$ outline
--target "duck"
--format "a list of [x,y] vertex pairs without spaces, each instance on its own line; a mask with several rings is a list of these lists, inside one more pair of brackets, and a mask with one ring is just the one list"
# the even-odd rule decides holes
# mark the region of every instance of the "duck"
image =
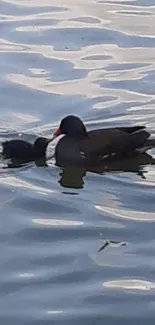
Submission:
[[46,155],[46,150],[48,145],[53,139],[54,138],[50,139],[43,137],[38,137],[33,144],[23,140],[19,139],[15,139],[3,142],[2,143],[2,150],[1,155],[3,159],[8,159],[19,160],[24,163],[27,162],[35,161],[39,159],[44,158]]
[[133,126],[127,126],[108,128],[99,129],[95,129],[87,131],[86,127],[82,121],[78,116],[68,115],[62,119],[57,130],[53,133],[53,140],[61,135],[64,135],[58,142],[55,148],[55,157],[57,166],[80,165],[85,165],[89,164],[93,165],[100,162],[106,158],[119,158],[126,157],[130,155],[135,155],[139,153],[143,153],[152,148],[155,147],[155,139],[149,139],[150,134],[145,128],[147,127],[141,125]]

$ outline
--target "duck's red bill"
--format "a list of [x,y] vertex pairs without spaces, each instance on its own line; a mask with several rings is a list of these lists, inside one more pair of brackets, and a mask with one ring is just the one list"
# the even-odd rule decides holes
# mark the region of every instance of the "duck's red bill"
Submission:
[[59,127],[54,134],[55,137],[57,137],[62,134],[61,129]]

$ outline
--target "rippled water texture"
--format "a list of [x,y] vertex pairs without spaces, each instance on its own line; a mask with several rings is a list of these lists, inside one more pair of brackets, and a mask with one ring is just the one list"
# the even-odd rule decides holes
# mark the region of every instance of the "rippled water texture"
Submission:
[[[61,170],[51,160],[47,168],[39,167],[33,164],[17,169],[7,169],[3,162],[0,166],[0,296],[0,324],[11,325],[42,325],[46,324],[85,325],[98,325],[129,324],[154,325],[155,309],[155,168],[150,155],[143,159],[131,160],[122,166],[121,162],[105,171],[99,170],[86,171],[81,169]],[[0,134],[0,141],[20,137],[32,141],[40,134],[50,136],[61,118],[70,113],[80,115],[89,128],[137,124],[144,124],[155,135],[155,0],[122,1],[70,0],[0,0],[0,111],[1,115]],[[97,252],[105,242],[105,250]],[[55,149],[53,143],[47,151]],[[154,157],[155,150],[148,153]]]

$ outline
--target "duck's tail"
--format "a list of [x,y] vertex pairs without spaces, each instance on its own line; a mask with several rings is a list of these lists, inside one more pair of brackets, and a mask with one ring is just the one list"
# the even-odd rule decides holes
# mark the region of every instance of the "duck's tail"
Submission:
[[137,152],[142,153],[144,153],[148,150],[152,150],[150,149],[155,148],[155,139],[148,139],[144,142],[143,146],[142,146],[137,149]]

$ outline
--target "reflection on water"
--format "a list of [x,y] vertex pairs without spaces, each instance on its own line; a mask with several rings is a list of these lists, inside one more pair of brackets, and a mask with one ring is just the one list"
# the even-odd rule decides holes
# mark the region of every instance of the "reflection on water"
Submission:
[[63,168],[60,172],[60,177],[61,177],[59,181],[61,185],[61,186],[66,187],[75,188],[79,188],[79,189],[84,187],[84,179],[86,176],[88,172],[100,174],[101,175],[105,173],[115,173],[113,172],[122,173],[133,173],[137,174],[140,178],[144,179],[147,178],[147,171],[145,170],[145,166],[151,165],[155,165],[155,160],[150,155],[146,154],[142,154],[137,156],[136,157],[124,158],[120,160],[110,159],[105,159],[102,163],[98,164],[95,166],[91,166],[87,168],[83,168],[77,167],[73,168],[69,167]]
[[107,282],[103,284],[106,287],[113,288],[117,288],[129,290],[150,290],[155,288],[155,284],[147,281],[143,281],[134,279],[130,280],[122,280]]
[[[10,162],[0,162],[0,209],[1,213],[0,232],[1,265],[0,272],[1,300],[0,321],[6,325],[19,324],[65,324],[69,325],[98,324],[132,324],[136,321],[142,324],[154,325],[154,272],[155,268],[154,255],[154,202],[155,184],[154,149],[147,154],[119,161],[107,161],[100,165],[87,168],[57,168],[53,159],[49,159],[22,166],[15,166]],[[62,118],[69,114],[79,115],[86,124],[88,129],[123,125],[144,124],[155,135],[155,59],[155,39],[154,35],[155,5],[153,0],[118,1],[110,0],[74,0],[44,0],[2,0],[0,7],[1,34],[0,39],[0,96],[1,110],[0,143],[7,139],[21,138],[31,142],[39,135],[50,137]],[[48,158],[53,152],[55,143],[52,143],[47,153]],[[106,248],[99,252],[99,248]]]

